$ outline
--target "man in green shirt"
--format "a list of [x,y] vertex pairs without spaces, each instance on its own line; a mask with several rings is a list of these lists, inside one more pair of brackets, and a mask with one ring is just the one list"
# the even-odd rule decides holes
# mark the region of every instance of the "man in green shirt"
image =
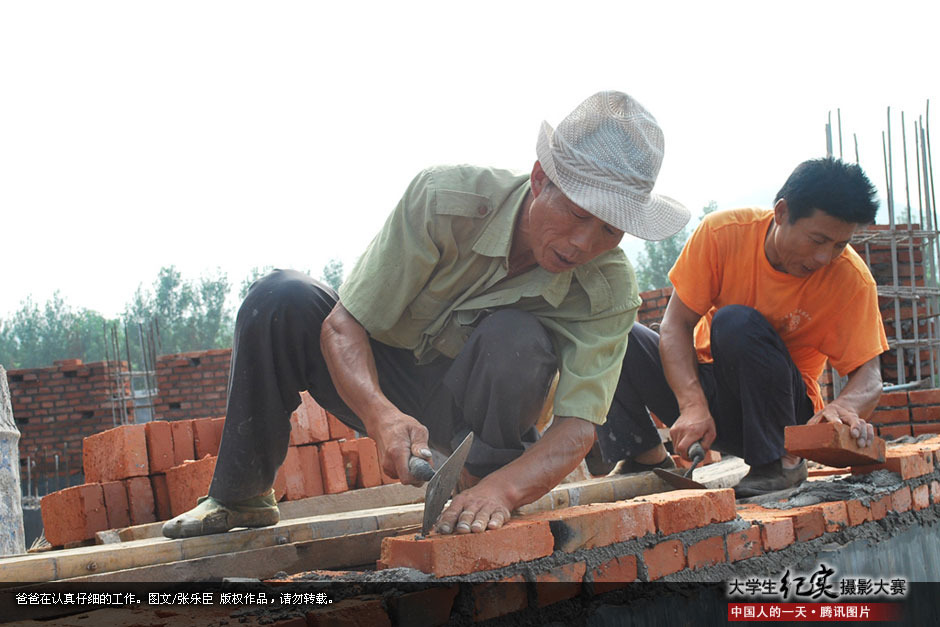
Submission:
[[[344,422],[376,440],[383,470],[407,484],[420,483],[407,469],[411,456],[431,459],[430,445],[448,454],[469,430],[477,435],[465,466],[469,488],[458,493],[439,521],[438,531],[465,533],[501,527],[513,509],[543,496],[577,465],[594,443],[594,425],[603,423],[616,388],[630,330],[640,303],[631,266],[618,246],[625,231],[650,240],[671,236],[687,223],[688,211],[675,201],[651,193],[662,159],[662,133],[652,116],[632,98],[619,92],[601,92],[586,100],[555,129],[543,123],[537,146],[538,159],[529,175],[469,166],[431,168],[418,175],[337,294],[303,274],[278,270],[254,284],[237,316],[227,418],[210,494],[196,508],[164,524],[165,536],[183,537],[278,522],[271,486],[288,447],[291,414],[303,389]],[[553,422],[540,439],[533,427],[557,371]]]

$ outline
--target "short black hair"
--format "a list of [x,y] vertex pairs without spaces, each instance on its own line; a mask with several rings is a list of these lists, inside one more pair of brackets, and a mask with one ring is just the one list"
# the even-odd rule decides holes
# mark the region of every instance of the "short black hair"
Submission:
[[831,157],[805,161],[796,167],[775,197],[775,205],[781,198],[786,200],[788,208],[788,221],[792,224],[802,218],[810,216],[816,208],[846,223],[869,224],[874,222],[879,203],[876,199],[876,189],[858,165],[847,163]]

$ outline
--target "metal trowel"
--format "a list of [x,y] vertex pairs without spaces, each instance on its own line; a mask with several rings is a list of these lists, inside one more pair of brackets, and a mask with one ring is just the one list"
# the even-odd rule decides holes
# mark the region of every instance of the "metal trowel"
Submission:
[[690,446],[688,452],[689,458],[693,461],[692,465],[684,475],[677,472],[673,472],[660,468],[654,468],[653,471],[657,476],[665,481],[674,488],[681,489],[706,489],[705,485],[692,480],[692,474],[697,465],[704,460],[705,454],[704,450],[700,443],[697,442]]
[[428,482],[425,498],[425,506],[421,534],[426,536],[430,531],[442,512],[445,504],[452,494],[457,484],[473,441],[473,432],[471,431],[452,454],[445,461],[436,472],[427,461],[419,457],[410,457],[409,462],[409,470],[416,478]]

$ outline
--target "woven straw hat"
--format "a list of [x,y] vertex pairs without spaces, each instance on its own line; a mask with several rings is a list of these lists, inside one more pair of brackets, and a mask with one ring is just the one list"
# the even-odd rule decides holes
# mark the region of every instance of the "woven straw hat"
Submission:
[[575,204],[618,229],[647,240],[662,240],[679,232],[691,218],[688,209],[671,198],[652,194],[663,156],[663,134],[654,117],[634,99],[622,92],[607,91],[597,93],[583,102],[554,129],[546,122],[542,123],[537,145],[537,156],[546,175]]

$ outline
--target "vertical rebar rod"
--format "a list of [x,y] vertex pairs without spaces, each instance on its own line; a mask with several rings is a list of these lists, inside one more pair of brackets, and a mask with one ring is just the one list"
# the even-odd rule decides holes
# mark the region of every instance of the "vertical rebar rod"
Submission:
[[828,115],[828,120],[825,126],[826,146],[826,157],[833,157],[832,147],[833,143],[832,140],[831,117],[831,110]]
[[854,132],[853,134],[854,145],[855,151],[855,159],[856,165],[860,165],[857,136]]
[[837,107],[838,134],[839,144],[839,159],[842,160],[843,158],[843,151],[842,132],[841,113],[841,109]]
[[[925,135],[926,143],[926,151],[930,181],[931,201],[935,218],[935,226],[937,225],[936,216],[936,212],[935,185],[933,176],[932,159],[932,146],[930,138],[929,111],[930,100],[928,99],[926,103],[926,109],[925,113],[926,123],[926,131]],[[932,385],[940,385],[936,378],[934,378],[935,373],[932,372]],[[938,311],[940,309],[940,294],[936,298]],[[940,345],[937,348],[937,357],[939,363],[940,361]],[[940,254],[940,247],[938,247],[938,254]],[[934,354],[932,351],[931,358]],[[936,228],[940,229],[940,225]]]
[[885,173],[888,212],[889,216],[889,236],[891,256],[892,279],[894,290],[894,319],[898,384],[906,384],[906,376],[904,358],[904,350],[902,344],[901,320],[899,292],[899,284],[897,262],[897,246],[896,239],[893,200],[893,183],[891,171],[890,146],[890,107],[888,107],[888,129],[887,140],[884,132],[882,132],[883,154]]
[[55,488],[57,492],[60,488],[60,480],[59,459],[59,455],[57,452],[54,456],[55,470]]
[[111,379],[110,357],[109,354],[109,340],[108,336],[107,323],[103,321],[103,328],[105,359],[105,378],[108,383],[109,400],[111,405],[112,423],[112,427],[117,426],[115,408],[113,399]]
[[914,245],[912,233],[910,196],[909,173],[906,140],[906,121],[904,112],[901,111],[901,124],[906,207],[906,216],[908,231],[907,244],[908,253],[909,279],[911,290],[911,305],[913,325],[913,337],[918,357],[915,361],[915,380],[920,381],[922,377],[922,367],[920,335],[919,328],[919,298],[916,293],[916,268],[914,258]]
[[[925,251],[927,255],[927,262],[924,269],[924,287],[936,287],[937,251],[937,224],[935,210],[931,207],[928,177],[925,130],[922,117],[918,123],[919,131],[919,157],[922,179],[922,200],[919,204],[922,208],[922,214],[925,218],[925,228],[926,234]],[[932,295],[928,295],[928,315],[940,310],[940,302]],[[931,350],[931,371],[932,385],[935,384],[934,378],[937,374],[934,365],[934,354]],[[930,319],[934,332],[933,336],[937,335],[937,322],[932,315]]]
[[[125,348],[127,357],[128,371],[128,383],[131,400],[133,400],[134,386],[133,369],[129,347],[129,337],[126,319],[124,322],[124,332]],[[122,405],[124,405],[126,410],[126,401],[122,401]],[[129,418],[127,423],[125,424],[129,424]]]

